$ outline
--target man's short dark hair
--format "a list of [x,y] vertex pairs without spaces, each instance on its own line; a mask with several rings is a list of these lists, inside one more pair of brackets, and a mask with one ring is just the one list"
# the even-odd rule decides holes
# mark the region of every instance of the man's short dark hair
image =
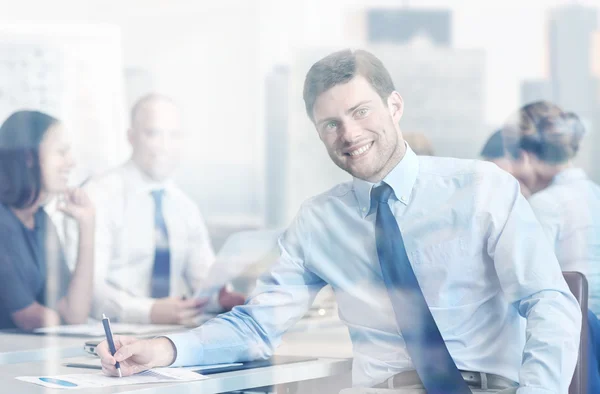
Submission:
[[303,96],[307,113],[310,119],[314,121],[313,116],[313,110],[316,99],[324,92],[339,84],[344,84],[348,82],[358,75],[363,76],[378,94],[387,106],[386,100],[395,89],[391,76],[380,60],[370,52],[363,50],[352,51],[348,48],[331,54],[320,60],[313,65],[308,72],[305,79]]
[[39,151],[40,144],[49,128],[58,123],[57,119],[38,111],[23,110],[15,112],[7,118],[0,128],[0,203],[19,209],[27,208],[37,200],[41,192],[42,184]]

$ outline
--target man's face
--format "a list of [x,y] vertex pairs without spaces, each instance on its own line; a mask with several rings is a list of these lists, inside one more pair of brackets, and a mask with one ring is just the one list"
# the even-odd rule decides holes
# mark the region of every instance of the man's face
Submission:
[[171,176],[179,161],[183,144],[179,112],[175,105],[165,100],[156,99],[143,104],[138,110],[128,134],[133,150],[133,159],[142,171],[154,180],[161,181]]
[[377,182],[384,178],[404,155],[404,142],[400,133],[398,123],[402,115],[403,104],[400,95],[396,92],[392,93],[385,104],[365,78],[359,75],[347,83],[334,86],[316,98],[313,110],[313,117],[317,131],[334,163],[354,177],[373,182]]

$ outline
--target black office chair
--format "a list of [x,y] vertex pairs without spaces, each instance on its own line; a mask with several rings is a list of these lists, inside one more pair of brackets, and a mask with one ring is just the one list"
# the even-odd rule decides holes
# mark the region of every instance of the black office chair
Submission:
[[584,275],[578,272],[563,272],[564,278],[573,294],[579,303],[582,311],[582,322],[579,353],[576,367],[574,373],[569,389],[569,394],[587,394],[587,352],[588,330],[588,285],[587,280]]

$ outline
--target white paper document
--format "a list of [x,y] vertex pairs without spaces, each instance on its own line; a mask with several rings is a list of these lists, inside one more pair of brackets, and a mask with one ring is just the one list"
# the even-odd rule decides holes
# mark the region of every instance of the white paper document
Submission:
[[[44,334],[51,334],[64,335],[97,337],[104,336],[105,333],[101,322],[92,322],[94,323],[70,325],[46,327],[35,329],[33,333]],[[113,334],[124,335],[143,335],[157,333],[162,333],[175,331],[183,329],[185,327],[178,325],[137,324],[121,323],[111,323],[111,327]]]
[[238,232],[231,235],[222,247],[217,254],[215,263],[211,267],[205,280],[206,286],[196,291],[193,297],[198,298],[208,297],[217,292],[226,284],[242,273],[250,265],[258,263],[277,247],[277,240],[284,230],[280,229],[274,229],[272,230],[255,230]]
[[87,374],[76,374],[53,376],[29,376],[17,377],[16,379],[23,381],[32,383],[51,388],[66,389],[98,388],[116,386],[152,383],[185,382],[205,379],[208,378],[187,368],[156,368],[138,374],[122,378],[116,377],[110,377],[101,373]]

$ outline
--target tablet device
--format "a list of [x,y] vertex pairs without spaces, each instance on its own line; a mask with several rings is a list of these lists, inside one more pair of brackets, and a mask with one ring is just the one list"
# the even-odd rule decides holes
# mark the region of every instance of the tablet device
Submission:
[[208,375],[220,373],[237,371],[251,369],[267,367],[278,365],[282,365],[303,362],[316,360],[317,358],[312,357],[290,356],[273,356],[272,358],[264,360],[260,360],[245,362],[240,365],[212,368],[211,369],[203,370],[199,367],[193,371],[203,375]]

